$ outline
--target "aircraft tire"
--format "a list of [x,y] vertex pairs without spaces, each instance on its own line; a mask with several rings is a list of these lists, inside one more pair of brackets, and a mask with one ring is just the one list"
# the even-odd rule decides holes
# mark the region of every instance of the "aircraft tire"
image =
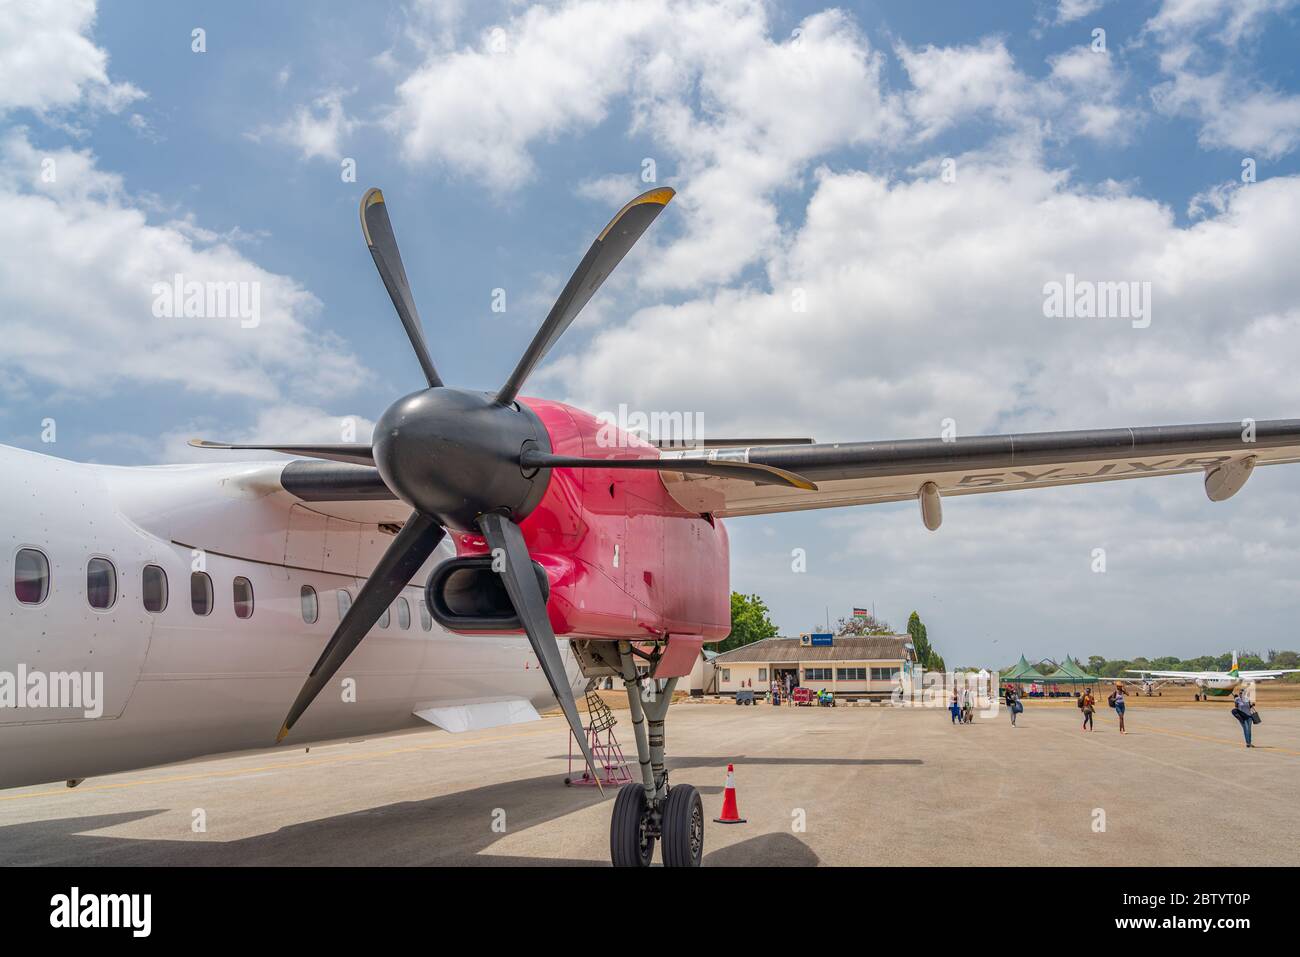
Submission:
[[662,854],[664,867],[699,867],[702,861],[704,840],[704,818],[701,799],[695,787],[688,785],[678,785],[670,789],[664,807],[662,830]]
[[611,860],[615,867],[649,867],[654,855],[655,837],[647,832],[644,825],[648,822],[649,812],[644,785],[635,782],[622,785],[616,797],[611,818],[610,842]]

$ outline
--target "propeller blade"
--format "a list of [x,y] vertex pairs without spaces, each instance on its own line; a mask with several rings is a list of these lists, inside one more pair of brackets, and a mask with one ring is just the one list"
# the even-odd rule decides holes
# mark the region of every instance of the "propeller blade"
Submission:
[[406,522],[377,564],[316,663],[293,704],[277,737],[277,743],[282,740],[316,697],[432,553],[446,533],[434,519],[415,512]]
[[270,451],[294,455],[370,466],[374,464],[371,445],[361,443],[294,445],[233,444],[214,442],[195,438],[190,440],[188,444],[192,447],[210,450],[245,450]]
[[739,479],[762,485],[782,485],[812,491],[818,488],[814,482],[798,474],[776,467],[747,462],[721,459],[667,458],[613,459],[563,456],[528,448],[521,456],[520,465],[525,470],[544,468],[586,468],[651,470],[710,475]]
[[587,763],[589,771],[603,794],[603,789],[566,674],[531,558],[519,526],[501,514],[493,512],[479,516],[478,524],[489,546],[494,550],[500,548],[505,554],[505,566],[502,573],[507,592],[523,625],[529,641]]
[[526,380],[601,285],[676,193],[667,187],[650,190],[633,199],[618,212],[596,239],[573,274],[513,372],[496,397],[497,404],[508,405],[513,402]]
[[378,188],[370,188],[363,197],[360,208],[361,225],[366,242],[386,289],[401,320],[430,387],[435,388],[443,385],[428,352],[418,314],[382,193]]

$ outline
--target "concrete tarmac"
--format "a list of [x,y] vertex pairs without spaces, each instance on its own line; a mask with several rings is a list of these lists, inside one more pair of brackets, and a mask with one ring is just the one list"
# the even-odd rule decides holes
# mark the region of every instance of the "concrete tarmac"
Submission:
[[[702,792],[707,819],[705,865],[1300,865],[1300,710],[1272,709],[1256,729],[1258,748],[1248,751],[1226,707],[1129,709],[1127,735],[1120,736],[1112,713],[1103,707],[1094,733],[1082,733],[1076,708],[1030,703],[1014,729],[1005,711],[969,726],[952,726],[946,711],[881,707],[820,709],[678,704],[670,711],[666,734],[673,783],[692,783]],[[566,727],[558,717],[541,722],[462,735],[429,730],[301,749],[247,753],[88,780],[74,790],[55,784],[0,792],[0,865],[603,865],[608,863],[608,825],[613,793],[566,785]],[[715,825],[727,763],[735,763],[742,825]],[[623,714],[618,729],[635,768],[631,730]]]

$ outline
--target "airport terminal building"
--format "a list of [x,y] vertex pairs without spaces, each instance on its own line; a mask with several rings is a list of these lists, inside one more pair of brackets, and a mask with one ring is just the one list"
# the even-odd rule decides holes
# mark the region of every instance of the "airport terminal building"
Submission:
[[777,637],[760,640],[718,655],[712,663],[716,671],[716,690],[724,696],[751,689],[760,697],[768,692],[771,681],[817,689],[827,689],[840,698],[882,697],[890,693],[900,672],[911,667],[915,655],[908,635],[875,635],[871,636],[838,636],[814,645],[812,635],[795,638]]

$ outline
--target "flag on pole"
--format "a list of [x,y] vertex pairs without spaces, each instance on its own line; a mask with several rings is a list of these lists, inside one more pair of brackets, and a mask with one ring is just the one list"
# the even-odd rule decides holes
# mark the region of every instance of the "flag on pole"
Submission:
[[868,618],[872,617],[869,609],[856,607],[853,610],[853,618]]

